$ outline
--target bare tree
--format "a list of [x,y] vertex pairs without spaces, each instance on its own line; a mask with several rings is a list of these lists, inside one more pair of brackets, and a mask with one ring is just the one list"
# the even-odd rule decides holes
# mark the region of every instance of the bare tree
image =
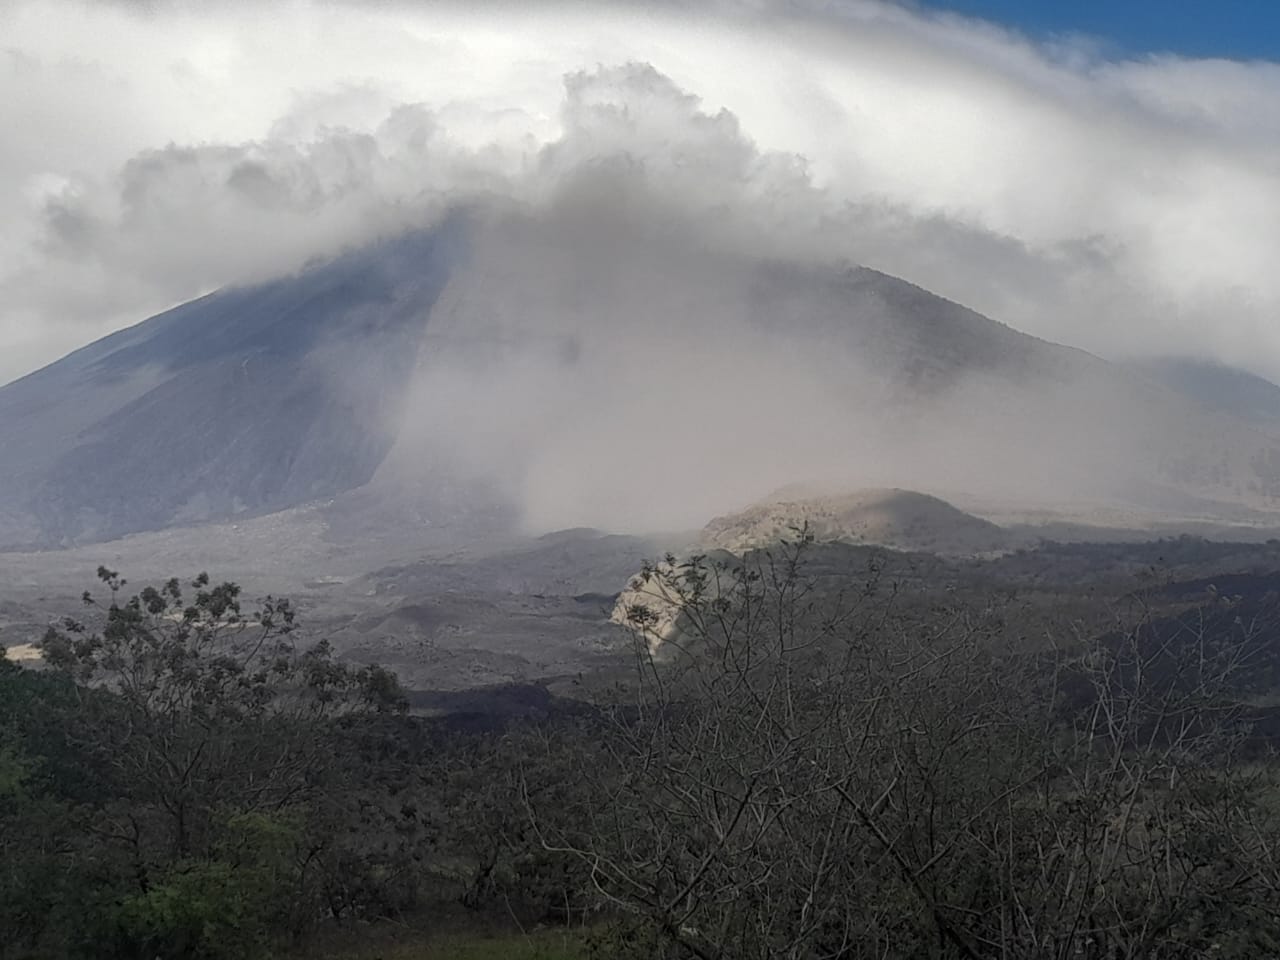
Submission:
[[1235,686],[1261,640],[1257,628],[1239,623],[1233,633],[1183,618],[1161,623],[1148,611],[1107,637],[1033,648],[1020,637],[1001,606],[903,595],[874,568],[843,585],[806,575],[807,535],[794,542],[737,564],[700,557],[648,566],[629,596],[637,661],[634,681],[618,689],[605,708],[609,720],[590,770],[594,789],[566,821],[527,803],[547,847],[581,859],[601,900],[656,932],[670,955],[702,958],[976,957],[1163,957],[1248,956],[1277,936],[1277,921],[1264,907],[1275,891],[1277,838],[1269,767],[1243,762],[1247,718]]
[[400,690],[392,677],[375,667],[354,671],[336,662],[324,642],[300,649],[293,641],[294,612],[287,601],[265,598],[251,612],[242,608],[239,588],[233,584],[212,585],[203,573],[186,590],[176,578],[123,599],[124,581],[114,572],[100,567],[99,576],[111,594],[105,609],[85,593],[85,605],[99,616],[95,624],[68,620],[48,631],[42,643],[47,662],[74,678],[83,708],[78,734],[114,782],[117,800],[94,827],[133,852],[139,884],[145,888],[150,865],[208,854],[217,818],[228,813],[280,812],[305,802],[320,787],[334,753],[332,721],[346,711],[397,709]]

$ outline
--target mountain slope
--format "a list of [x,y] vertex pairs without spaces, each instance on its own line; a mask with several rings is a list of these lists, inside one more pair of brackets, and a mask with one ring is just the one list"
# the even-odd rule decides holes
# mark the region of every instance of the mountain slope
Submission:
[[432,234],[411,235],[257,287],[221,291],[179,307],[106,338],[0,390],[0,530],[8,542],[52,543],[109,538],[133,531],[283,507],[349,489],[368,481],[394,440],[392,427],[416,360],[421,323],[443,286],[459,240],[450,227]]
[[1130,363],[1132,367],[1143,375],[1188,397],[1210,409],[1247,422],[1269,433],[1280,433],[1280,387],[1266,379],[1239,369],[1217,363],[1189,358],[1157,358]]
[[522,518],[536,528],[686,529],[789,483],[807,480],[841,488],[914,487],[1039,503],[1119,503],[1182,515],[1213,516],[1274,507],[1280,494],[1280,440],[1121,366],[1025,334],[873,269],[777,262],[739,251],[716,251],[677,231],[659,238],[623,227],[602,237],[573,221],[473,209],[430,231],[410,233],[258,286],[219,291],[112,335],[0,390],[0,545],[57,545],[277,509],[338,495],[352,532],[373,525],[410,531],[448,517]]

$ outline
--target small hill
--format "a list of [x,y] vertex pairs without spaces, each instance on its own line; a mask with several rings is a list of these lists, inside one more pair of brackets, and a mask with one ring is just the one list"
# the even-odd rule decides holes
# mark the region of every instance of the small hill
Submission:
[[701,544],[737,553],[786,539],[806,524],[817,541],[841,541],[951,556],[965,556],[1008,549],[1010,538],[1000,526],[960,510],[939,498],[913,491],[897,489],[871,489],[835,495],[806,495],[789,489],[740,511],[713,519],[702,531]]

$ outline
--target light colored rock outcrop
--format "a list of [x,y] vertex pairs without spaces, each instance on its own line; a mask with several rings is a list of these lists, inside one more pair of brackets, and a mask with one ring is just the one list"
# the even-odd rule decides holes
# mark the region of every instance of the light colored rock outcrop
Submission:
[[690,629],[685,607],[690,596],[696,594],[701,600],[712,601],[731,593],[739,584],[740,559],[725,550],[710,550],[703,554],[664,560],[646,571],[633,575],[615,603],[610,620],[633,630],[644,640],[651,654],[656,654],[664,644],[677,640]]

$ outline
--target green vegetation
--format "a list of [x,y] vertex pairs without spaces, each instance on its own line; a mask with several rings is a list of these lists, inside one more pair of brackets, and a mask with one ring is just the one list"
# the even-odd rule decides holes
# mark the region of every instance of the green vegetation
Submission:
[[328,954],[331,960],[589,960],[587,935],[569,931],[545,931],[489,936],[473,934],[457,934],[441,936],[426,943],[416,941],[412,943],[363,949],[351,952],[339,951]]
[[672,559],[646,569],[631,594],[636,664],[615,683],[584,683],[582,701],[550,700],[538,720],[415,718],[391,673],[341,664],[325,644],[301,642],[286,600],[245,604],[236,585],[173,581],[132,594],[114,571],[99,571],[110,598],[50,630],[43,643],[49,670],[28,670],[0,660],[0,957],[207,960],[278,957],[420,960],[751,960],[882,957],[1245,958],[1280,952],[1280,766],[1273,761],[1280,673],[1280,592],[1266,546],[1236,552],[1173,541],[1182,579],[1151,575],[1162,546],[1078,549],[1061,546],[965,567],[798,540],[742,560]]

